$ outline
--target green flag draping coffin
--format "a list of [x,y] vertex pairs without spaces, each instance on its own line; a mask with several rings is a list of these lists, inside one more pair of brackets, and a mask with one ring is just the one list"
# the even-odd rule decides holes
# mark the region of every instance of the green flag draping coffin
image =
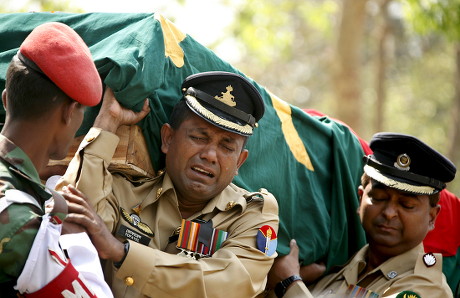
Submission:
[[[235,184],[251,191],[266,188],[276,196],[280,210],[280,227],[277,253],[283,255],[289,253],[289,239],[295,238],[301,248],[300,257],[306,264],[319,260],[325,261],[328,267],[343,263],[366,242],[356,211],[358,206],[357,188],[362,171],[362,149],[355,135],[345,126],[326,117],[313,117],[296,107],[285,102],[273,94],[266,88],[251,80],[262,95],[266,108],[265,114],[247,145],[250,155],[234,180]],[[146,139],[149,152],[156,169],[163,167],[164,163],[160,150],[160,140],[159,133],[161,125],[166,122],[174,104],[181,99],[181,83],[188,75],[202,71],[219,70],[243,74],[188,35],[182,32],[169,21],[157,13],[98,13],[80,14],[58,13],[18,13],[0,15],[0,87],[4,88],[7,66],[23,40],[37,25],[51,21],[63,22],[76,30],[88,45],[104,83],[112,88],[121,104],[134,110],[140,110],[144,99],[148,96],[152,111],[140,124]],[[87,109],[84,122],[78,133],[83,135],[89,129],[98,111],[98,107]]]

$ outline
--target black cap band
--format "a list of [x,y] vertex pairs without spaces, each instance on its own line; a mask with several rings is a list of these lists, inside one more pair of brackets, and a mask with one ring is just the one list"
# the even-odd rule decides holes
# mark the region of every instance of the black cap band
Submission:
[[244,112],[240,110],[227,105],[214,98],[208,94],[192,87],[190,87],[185,91],[184,95],[190,95],[200,100],[201,100],[217,109],[222,111],[254,127],[256,121],[253,116]]
[[376,169],[382,173],[395,177],[397,177],[418,183],[419,184],[433,187],[439,190],[445,189],[446,184],[438,180],[424,176],[423,176],[409,172],[402,171],[392,167],[387,166],[372,160],[370,156],[364,156],[363,159],[366,164]]

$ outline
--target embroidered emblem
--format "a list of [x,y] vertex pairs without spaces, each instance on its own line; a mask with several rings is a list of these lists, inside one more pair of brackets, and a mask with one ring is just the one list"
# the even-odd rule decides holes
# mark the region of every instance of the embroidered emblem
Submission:
[[396,271],[390,271],[387,275],[388,278],[391,279],[395,278],[398,274]]
[[230,106],[236,106],[236,102],[235,102],[233,94],[230,93],[233,91],[233,87],[230,85],[226,87],[227,92],[221,92],[222,96],[217,96],[217,94],[214,98]]
[[402,291],[404,292],[400,292],[396,297],[397,298],[420,298],[422,297],[418,294],[412,291]]
[[426,253],[423,257],[423,261],[426,266],[429,267],[430,267],[436,264],[436,258],[434,254],[430,253]]
[[400,170],[407,171],[411,170],[410,169],[411,160],[409,156],[408,155],[404,153],[405,154],[400,154],[397,158],[396,163],[395,161],[394,166]]
[[120,207],[120,212],[123,218],[124,219],[132,226],[149,236],[154,237],[154,234],[150,227],[146,224],[142,222],[140,216],[136,214],[129,214],[127,211]]
[[260,251],[264,252],[267,256],[271,256],[276,250],[277,246],[277,238],[275,230],[270,226],[269,225],[265,225],[258,229],[259,230],[256,236],[256,239],[257,247]]

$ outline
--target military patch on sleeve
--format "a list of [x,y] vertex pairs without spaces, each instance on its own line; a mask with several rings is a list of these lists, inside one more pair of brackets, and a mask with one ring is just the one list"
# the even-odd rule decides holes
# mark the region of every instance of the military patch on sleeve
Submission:
[[129,214],[126,210],[120,207],[120,212],[123,218],[126,221],[133,227],[147,235],[151,237],[154,237],[154,233],[148,225],[142,222],[140,216],[134,213],[133,214]]
[[257,248],[268,256],[270,256],[274,254],[276,250],[277,246],[277,238],[275,230],[270,226],[269,225],[265,225],[260,228],[259,229],[256,238]]
[[420,298],[422,297],[418,294],[412,291],[404,291],[400,293],[395,297],[398,298]]

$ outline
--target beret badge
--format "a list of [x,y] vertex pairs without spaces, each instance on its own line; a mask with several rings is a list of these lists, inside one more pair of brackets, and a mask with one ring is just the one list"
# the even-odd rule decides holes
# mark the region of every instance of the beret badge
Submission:
[[409,156],[405,153],[403,153],[398,156],[395,163],[394,162],[394,166],[400,170],[407,171],[411,170],[410,169],[411,160]]

